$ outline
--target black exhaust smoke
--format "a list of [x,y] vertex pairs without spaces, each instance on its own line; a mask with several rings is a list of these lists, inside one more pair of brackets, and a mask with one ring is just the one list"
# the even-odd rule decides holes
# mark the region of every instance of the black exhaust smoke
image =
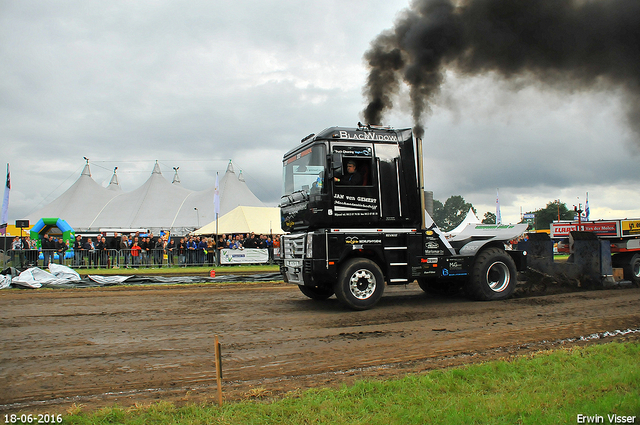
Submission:
[[422,137],[422,120],[435,101],[447,69],[470,76],[492,72],[508,80],[530,83],[542,83],[555,89],[571,91],[598,88],[622,88],[626,96],[628,120],[633,130],[640,136],[640,0],[415,0],[397,21],[394,28],[379,35],[364,56],[370,70],[364,93],[369,103],[363,113],[368,124],[382,124],[384,113],[393,107],[393,100],[404,81],[409,89],[416,135]]

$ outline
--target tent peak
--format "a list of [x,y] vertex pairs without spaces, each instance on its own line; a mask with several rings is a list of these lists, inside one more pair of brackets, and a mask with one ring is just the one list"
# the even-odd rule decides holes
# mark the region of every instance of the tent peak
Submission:
[[119,185],[119,184],[117,176],[116,171],[118,167],[115,167],[113,173],[113,175],[110,181],[109,186],[114,185]]
[[85,164],[85,165],[81,174],[81,176],[87,176],[91,177],[91,174],[89,164]]
[[157,160],[156,160],[152,174],[162,174]]
[[174,171],[175,171],[174,176],[172,182],[172,184],[181,184],[181,182],[178,173],[178,169],[181,167],[173,167]]
[[238,180],[242,182],[245,182],[245,180],[241,169],[240,172],[238,176]]
[[235,174],[234,169],[232,162],[232,160],[229,160],[229,163],[226,170],[227,173],[230,172]]

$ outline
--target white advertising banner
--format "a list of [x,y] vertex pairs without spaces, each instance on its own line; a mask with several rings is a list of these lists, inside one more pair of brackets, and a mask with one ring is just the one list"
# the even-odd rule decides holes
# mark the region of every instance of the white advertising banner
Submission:
[[258,249],[249,248],[245,249],[222,249],[221,251],[220,264],[235,264],[258,263],[267,263],[269,259],[268,249]]

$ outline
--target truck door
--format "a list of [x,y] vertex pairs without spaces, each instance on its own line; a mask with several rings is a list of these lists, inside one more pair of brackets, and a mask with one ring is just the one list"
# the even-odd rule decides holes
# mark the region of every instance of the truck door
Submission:
[[379,217],[379,192],[375,169],[376,165],[373,159],[373,147],[371,143],[364,144],[354,143],[347,145],[333,145],[332,153],[339,154],[342,159],[342,173],[333,177],[333,215],[340,218],[339,223],[359,223],[377,221]]
[[400,164],[400,154],[398,145],[388,144],[375,144],[375,154],[377,171],[379,184],[380,216],[383,221],[390,221],[399,220],[402,215],[402,205],[400,201],[400,197],[401,191],[399,174]]

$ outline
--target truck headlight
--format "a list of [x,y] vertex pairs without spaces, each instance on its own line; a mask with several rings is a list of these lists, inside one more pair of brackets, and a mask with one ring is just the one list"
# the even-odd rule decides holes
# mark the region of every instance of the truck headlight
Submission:
[[306,235],[306,250],[305,248],[306,254],[306,258],[312,258],[313,256],[313,234],[310,233]]

